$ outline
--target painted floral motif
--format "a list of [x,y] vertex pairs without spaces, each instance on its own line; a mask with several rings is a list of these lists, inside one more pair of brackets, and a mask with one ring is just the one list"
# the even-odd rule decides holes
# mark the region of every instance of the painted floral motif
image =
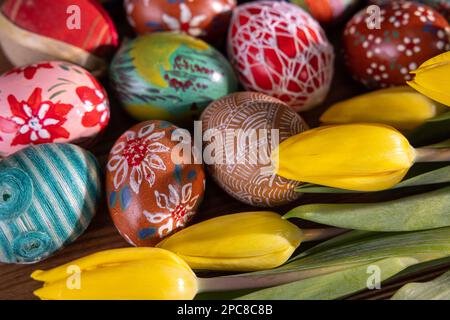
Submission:
[[405,26],[409,23],[409,19],[410,17],[409,13],[402,12],[401,10],[396,10],[398,11],[395,11],[394,15],[390,16],[388,20],[391,24],[392,23],[395,28],[399,28],[403,26]]
[[90,88],[86,86],[76,88],[76,92],[78,96],[83,103],[86,111],[82,119],[82,125],[86,127],[93,127],[99,124],[101,128],[105,128],[108,123],[109,119],[109,110],[107,101],[106,96],[101,88]]
[[28,80],[32,80],[39,69],[51,69],[54,67],[49,63],[39,63],[41,64],[37,64],[29,65],[25,67],[21,67],[15,68],[5,74],[8,75],[15,74],[19,74],[23,73],[25,78]]
[[387,69],[385,65],[373,62],[369,67],[367,70],[367,74],[371,75],[376,81],[380,81],[382,79],[387,79],[389,78],[389,74],[387,73]]
[[158,153],[168,152],[171,149],[159,142],[165,135],[165,131],[154,132],[155,124],[150,124],[140,129],[137,133],[129,131],[124,134],[125,138],[121,142],[117,143],[111,151],[112,156],[107,165],[108,170],[114,173],[113,183],[115,189],[118,189],[125,181],[129,175],[129,185],[134,192],[138,195],[142,182],[146,181],[150,187],[154,185],[156,176],[154,170],[166,171],[166,166]]
[[74,106],[60,103],[54,103],[50,101],[42,101],[42,88],[36,88],[29,97],[27,101],[18,101],[16,97],[12,95],[8,95],[8,102],[13,115],[11,119],[17,126],[18,130],[14,138],[11,143],[12,146],[18,145],[37,144],[54,142],[58,138],[69,138],[70,134],[62,125],[67,121],[66,116]]
[[132,14],[135,8],[135,4],[134,4],[133,0],[125,0],[124,4],[127,15],[127,19],[129,23],[133,28],[134,26],[135,28],[136,24],[133,18],[132,19]]
[[167,26],[173,31],[182,32],[188,34],[192,36],[199,36],[202,34],[202,30],[200,27],[201,23],[208,18],[204,15],[193,16],[191,11],[185,3],[180,3],[180,18],[178,19],[169,15],[165,14],[162,15],[162,19]]
[[421,41],[421,39],[417,37],[413,38],[408,37],[404,37],[403,39],[403,43],[399,44],[397,48],[400,52],[404,52],[408,57],[412,56],[415,53],[417,53],[421,51],[420,45]]
[[423,23],[429,22],[433,22],[435,21],[435,17],[433,11],[429,10],[422,6],[419,6],[415,12],[414,11],[414,15],[418,16]]
[[444,31],[445,30],[438,30],[437,32],[437,36],[439,40],[436,42],[436,46],[439,50],[443,50],[447,51],[450,50],[450,44],[448,41],[448,40],[450,37],[450,28],[448,28]]
[[158,225],[158,234],[160,238],[162,238],[177,229],[185,226],[190,219],[195,213],[193,210],[197,202],[199,195],[192,196],[192,192],[193,188],[192,183],[187,183],[181,187],[181,190],[177,190],[175,186],[171,184],[168,185],[169,193],[168,195],[155,190],[155,195],[157,206],[163,211],[168,211],[168,213],[163,212],[155,213],[151,213],[145,210],[144,211],[144,215],[151,224]]
[[362,44],[362,47],[366,49],[366,57],[368,58],[372,58],[374,54],[378,54],[382,51],[378,45],[383,42],[381,37],[375,37],[374,35],[370,34],[367,38]]
[[400,70],[401,74],[402,74],[406,77],[405,78],[407,81],[412,79],[412,74],[411,76],[410,71],[416,70],[418,66],[417,65],[416,63],[412,62],[406,67],[402,67]]

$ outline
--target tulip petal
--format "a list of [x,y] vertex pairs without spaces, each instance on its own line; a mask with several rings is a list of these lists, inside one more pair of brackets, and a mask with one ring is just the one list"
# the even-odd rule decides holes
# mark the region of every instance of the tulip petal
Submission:
[[184,259],[191,267],[196,269],[246,271],[273,268],[285,262],[303,239],[303,234],[299,228],[280,217],[276,212],[247,212],[218,217],[191,226],[165,239],[157,245],[157,247],[172,251]]
[[272,153],[272,159],[276,174],[288,179],[331,186],[344,189],[363,191],[374,191],[381,190],[391,187],[400,181],[412,165],[415,159],[415,151],[404,136],[393,128],[385,125],[360,123],[335,126],[329,126],[321,127],[307,131],[292,137],[282,142]]
[[173,264],[166,262],[162,264],[152,259],[145,259],[130,262],[123,264],[112,265],[85,271],[80,274],[79,287],[74,288],[68,285],[68,280],[64,279],[48,283],[43,287],[34,292],[39,298],[49,300],[94,300],[98,299],[107,300],[151,300],[156,299],[160,300],[173,299],[192,299],[195,295],[197,291],[196,278],[184,268],[180,269],[177,264]]
[[[35,295],[43,299],[167,299],[191,299],[197,294],[197,278],[189,266],[179,257],[168,251],[155,248],[125,248],[104,251],[79,259],[48,271],[35,271],[32,275],[33,279],[45,282],[43,287],[35,291]],[[78,268],[79,284],[78,288],[71,288],[69,282],[74,275],[69,271]]]
[[447,52],[428,60],[424,63],[416,70],[415,70],[410,73],[416,75],[412,81],[407,82],[407,84],[428,97],[448,106],[450,106],[450,96],[448,88],[450,87],[450,79],[449,75],[450,71],[450,52]]
[[320,120],[323,125],[356,123],[361,122],[376,123],[380,123],[392,126],[400,130],[410,130],[420,125],[429,119],[443,112],[447,109],[407,86],[401,86],[392,88],[379,90],[365,94],[334,104],[321,116]]

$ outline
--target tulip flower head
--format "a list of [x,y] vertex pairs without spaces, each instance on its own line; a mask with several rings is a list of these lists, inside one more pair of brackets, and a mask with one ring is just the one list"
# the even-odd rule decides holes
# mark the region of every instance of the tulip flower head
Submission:
[[375,191],[387,189],[401,181],[415,160],[415,151],[406,138],[394,128],[386,125],[361,123],[332,126],[324,126],[304,132],[289,138],[281,143],[272,153],[272,161],[277,174],[288,179],[350,190],[365,191]]
[[413,80],[406,82],[412,87],[421,93],[432,99],[433,99],[447,106],[450,106],[450,52],[446,52],[426,61],[417,69],[411,72],[414,76]]
[[198,223],[180,231],[164,239],[157,247],[172,251],[178,255],[194,269],[200,269],[230,271],[253,271],[274,268],[284,263],[301,243],[303,239],[303,233],[297,226],[282,218],[279,214],[272,212],[247,212],[222,216]]
[[33,293],[40,298],[47,300],[94,300],[98,299],[111,300],[129,299],[140,300],[154,299],[158,300],[167,299],[175,300],[184,299],[194,299],[198,289],[196,276],[188,265],[181,259],[173,253],[162,249],[154,248],[125,248],[109,250],[93,254],[48,271],[36,271],[30,276],[35,280],[44,282],[44,286]]
[[391,88],[378,90],[357,96],[350,99],[334,104],[319,118],[323,125],[330,125],[356,123],[379,123],[389,125],[399,130],[411,130],[421,125],[427,120],[434,117],[448,109],[407,86]]

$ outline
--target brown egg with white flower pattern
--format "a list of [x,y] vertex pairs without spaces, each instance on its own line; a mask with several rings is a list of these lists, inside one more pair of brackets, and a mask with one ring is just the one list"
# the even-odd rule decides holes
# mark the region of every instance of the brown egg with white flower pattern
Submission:
[[154,246],[163,238],[185,227],[196,213],[199,206],[202,201],[205,189],[205,176],[202,165],[198,161],[194,161],[194,154],[189,155],[181,152],[178,147],[187,145],[174,139],[174,136],[181,137],[182,141],[191,140],[189,132],[166,121],[152,120],[137,124],[122,134],[112,147],[106,167],[106,196],[111,217],[117,229],[127,242],[135,246]]
[[410,71],[414,70],[425,61],[448,50],[450,45],[450,28],[447,20],[432,8],[415,2],[406,1],[400,2],[393,1],[380,6],[380,11],[368,12],[367,8],[360,11],[347,23],[343,37],[343,43],[345,59],[351,73],[355,79],[370,88],[381,88],[390,86],[401,85],[411,78]]

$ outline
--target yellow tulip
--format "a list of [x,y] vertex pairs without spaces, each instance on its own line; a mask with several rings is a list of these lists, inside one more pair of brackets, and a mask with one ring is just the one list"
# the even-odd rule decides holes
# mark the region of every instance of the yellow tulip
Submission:
[[272,161],[276,174],[289,179],[317,184],[344,189],[362,191],[375,191],[387,189],[400,182],[414,162],[416,154],[414,149],[403,135],[393,128],[385,125],[360,123],[335,126],[325,126],[307,131],[289,138],[281,143],[272,153]]
[[421,94],[406,86],[402,86],[386,89],[382,89],[365,94],[334,104],[321,116],[320,121],[325,125],[356,123],[366,122],[371,123],[380,123],[392,126],[400,130],[410,130],[422,124],[427,120],[434,117],[446,110],[446,108]]
[[413,80],[406,82],[412,87],[426,96],[450,107],[450,51],[433,58],[425,62],[417,69],[410,73],[415,75]]
[[47,271],[36,271],[30,276],[35,280],[44,282],[44,286],[33,293],[40,298],[47,300],[81,300],[102,299],[106,300],[129,299],[193,299],[198,289],[196,276],[188,265],[181,259],[173,253],[162,249],[152,248],[126,248],[122,249],[116,249],[99,252]]
[[272,212],[246,212],[221,216],[191,226],[176,233],[160,242],[157,247],[172,251],[178,255],[194,269],[200,269],[230,271],[249,271],[262,270],[277,267],[285,262],[300,244],[303,239],[303,233],[298,227],[286,220],[282,219],[279,214]]

